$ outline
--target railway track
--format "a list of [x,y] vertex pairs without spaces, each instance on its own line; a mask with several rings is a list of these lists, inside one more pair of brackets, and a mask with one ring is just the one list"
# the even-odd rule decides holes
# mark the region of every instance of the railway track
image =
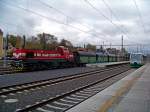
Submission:
[[116,68],[118,68],[118,65],[117,67],[105,68],[98,70],[99,69],[95,70],[94,70],[82,73],[74,74],[68,76],[64,76],[56,78],[49,79],[45,80],[38,81],[26,83],[18,85],[14,85],[0,88],[0,95],[6,95],[12,93],[14,93],[18,91],[22,91],[28,89],[28,90],[31,89],[38,87],[45,86],[51,84],[59,83],[60,82],[69,80],[73,79],[87,76],[92,74],[99,73],[103,72],[107,70],[107,71],[112,70]]
[[[38,111],[43,108],[37,108],[44,105],[47,105],[47,103],[55,103],[57,105],[61,103],[56,101],[61,100],[62,103],[67,99],[63,99],[63,101],[61,99],[70,95],[73,94],[74,97],[78,95],[77,94],[83,95],[86,94],[87,90],[86,92],[83,92],[83,90],[93,87],[99,83],[103,82],[120,74],[130,69],[127,65],[123,65],[121,66],[120,66],[109,68],[106,69],[93,71],[80,74],[76,74],[75,76],[69,76],[58,78],[51,80],[44,81],[38,82],[40,81],[26,84],[12,86],[5,88],[1,88],[0,94],[1,96],[10,95],[14,94],[13,97],[14,98],[15,93],[19,93],[23,96],[25,95],[23,94],[30,93],[30,91],[33,95],[32,94],[32,98],[34,95],[31,91],[37,92],[41,89],[52,88],[62,89],[60,93],[56,92],[57,94],[46,96],[48,97],[43,99],[43,98],[39,99],[40,102],[36,101],[34,104],[33,102],[29,105],[24,105],[20,107],[17,107],[17,112],[22,112],[22,111],[26,112],[30,110],[36,109],[36,111]],[[68,84],[72,84],[72,85],[72,87],[66,88]],[[87,96],[84,97],[87,98],[92,95],[90,94],[89,96],[87,93]],[[59,110],[63,111],[67,109],[66,108],[64,109],[61,110],[59,107],[58,111]],[[50,106],[53,107],[55,106],[53,105],[48,105],[50,109]],[[91,92],[94,94],[99,91],[94,91],[96,92]],[[46,93],[50,90],[44,90]],[[74,83],[75,83],[76,81],[76,85]],[[54,91],[50,92],[53,93],[53,92]],[[21,91],[23,93],[20,93]],[[21,99],[20,97],[19,101]],[[76,102],[75,100],[74,103]],[[70,104],[70,106],[69,109],[71,106]],[[73,98],[71,99],[73,100]],[[73,103],[73,101],[71,102]],[[65,90],[66,89],[68,90]],[[81,93],[82,91],[82,94]],[[42,99],[44,100],[41,100]],[[65,103],[64,104],[65,106]]]
[[[27,109],[26,107],[25,110],[22,111],[25,111],[29,109],[30,111],[31,112],[63,112],[68,110],[73,107],[89,98],[103,90],[112,84],[117,81],[115,78],[117,77],[116,75],[116,77],[112,77],[111,80],[113,80],[106,84],[102,82],[92,86],[85,88],[74,91],[63,96],[58,97],[47,102],[40,103],[36,105]],[[122,75],[121,78],[118,74],[119,77],[118,80],[124,77],[127,75],[125,74],[120,74]],[[129,73],[133,72],[132,70],[127,73]],[[17,111],[20,112],[20,110]]]
[[9,74],[9,73],[13,73],[15,72],[11,69],[12,68],[8,66],[6,67],[0,66],[0,75]]

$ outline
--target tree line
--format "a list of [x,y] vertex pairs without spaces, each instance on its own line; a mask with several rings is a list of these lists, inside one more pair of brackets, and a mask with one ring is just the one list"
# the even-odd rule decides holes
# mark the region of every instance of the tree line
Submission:
[[64,46],[68,48],[69,48],[70,51],[81,50],[85,50],[96,51],[96,46],[91,44],[88,44],[83,47],[79,46],[77,47],[73,45],[70,41],[65,39],[61,39],[61,41],[59,42],[57,37],[51,34],[45,33],[40,33],[35,36],[30,36],[32,37],[28,38],[24,35],[22,36],[17,35],[7,34],[6,38],[4,38],[4,40],[6,44],[6,48],[8,52],[8,54],[11,54],[13,48],[14,49],[22,49],[20,48],[29,49],[33,49],[37,50],[35,49],[46,50],[54,50],[59,46]]

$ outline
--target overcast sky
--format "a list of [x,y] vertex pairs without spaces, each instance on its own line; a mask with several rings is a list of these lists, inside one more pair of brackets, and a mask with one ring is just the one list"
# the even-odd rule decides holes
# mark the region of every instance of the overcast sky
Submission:
[[[121,44],[121,35],[124,35],[124,44],[134,44],[138,43],[145,44],[149,44],[150,40],[149,36],[150,28],[150,7],[149,9],[150,4],[150,0],[0,0],[0,28],[3,30],[4,34],[9,33],[23,35],[23,34],[28,35],[35,35],[42,32],[49,33],[57,36],[59,40],[63,38],[70,40],[72,43],[77,44],[89,43],[94,44],[101,44],[104,42],[107,44]],[[89,3],[95,7],[93,9],[89,4]]]

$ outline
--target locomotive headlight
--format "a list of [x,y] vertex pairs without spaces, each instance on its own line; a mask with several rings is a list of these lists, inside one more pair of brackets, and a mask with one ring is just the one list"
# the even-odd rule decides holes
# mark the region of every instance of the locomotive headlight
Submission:
[[16,53],[13,53],[14,58],[16,55]]
[[26,56],[26,53],[21,53],[21,56],[24,57]]

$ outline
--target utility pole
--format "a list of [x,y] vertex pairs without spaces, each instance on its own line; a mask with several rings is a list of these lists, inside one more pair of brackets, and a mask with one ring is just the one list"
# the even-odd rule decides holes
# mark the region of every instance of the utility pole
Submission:
[[25,48],[26,40],[26,38],[24,34],[23,37],[22,48]]
[[103,42],[103,50],[104,48],[104,40]]
[[111,50],[111,45],[112,45],[110,42],[110,48]]
[[43,48],[41,49],[45,50],[46,48],[46,39],[44,31],[42,37],[42,41],[43,47],[42,45]]
[[140,52],[143,53],[142,50],[142,44],[140,44]]
[[121,45],[122,46],[121,49],[123,53],[123,36],[122,34]]
[[137,54],[139,52],[138,47],[138,43],[137,46]]
[[8,36],[10,35],[7,34],[5,39],[4,42],[4,61],[3,66],[6,67],[7,65],[7,61],[6,63],[7,58],[6,60],[7,55],[8,45]]
[[123,42],[123,36],[122,34],[121,43],[121,47],[122,57],[124,55]]
[[3,56],[4,50],[4,42],[3,33],[0,28],[0,60]]

